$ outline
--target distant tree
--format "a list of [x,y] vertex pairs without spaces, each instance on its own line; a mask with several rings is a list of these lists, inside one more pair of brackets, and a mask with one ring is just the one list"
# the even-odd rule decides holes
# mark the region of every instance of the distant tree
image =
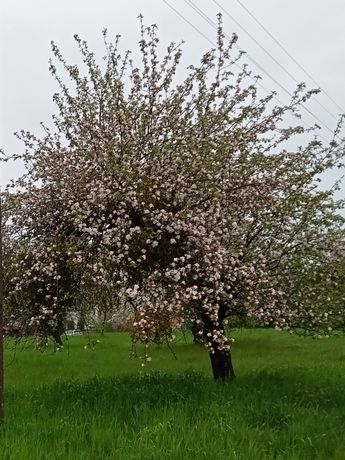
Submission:
[[[49,324],[65,312],[75,276],[80,287],[109,291],[115,300],[108,306],[114,310],[119,303],[133,307],[133,340],[145,343],[171,341],[174,330],[187,323],[197,325],[195,331],[208,349],[215,380],[234,377],[230,351],[230,342],[225,333],[225,322],[241,314],[282,330],[302,325],[307,331],[325,330],[331,305],[326,299],[318,308],[317,322],[311,314],[316,292],[311,284],[300,282],[305,269],[313,271],[313,256],[327,255],[343,236],[343,219],[336,214],[340,204],[333,200],[333,190],[322,192],[316,187],[321,173],[341,164],[344,144],[339,138],[340,123],[330,144],[325,145],[315,136],[304,146],[293,151],[287,150],[287,140],[306,131],[301,125],[286,127],[286,119],[298,113],[300,106],[318,91],[308,91],[300,84],[286,106],[276,105],[274,92],[262,98],[258,92],[257,79],[240,60],[242,53],[234,53],[235,35],[226,43],[220,18],[216,48],[204,54],[199,65],[188,67],[187,76],[180,83],[175,76],[182,54],[180,44],[171,43],[163,60],[159,60],[156,27],[141,28],[141,64],[136,68],[127,52],[123,57],[118,49],[119,36],[112,45],[104,32],[106,55],[100,66],[85,42],[75,35],[86,70],[66,62],[56,44],[52,43],[53,54],[73,84],[65,83],[52,62],[49,69],[60,85],[60,93],[54,95],[57,111],[53,118],[55,130],[46,128],[42,139],[23,131],[19,135],[27,147],[21,158],[26,166],[26,174],[16,182],[12,195],[15,204],[11,216],[11,232],[14,239],[27,241],[29,256],[19,261],[20,277],[9,296],[16,292],[37,294],[32,322]],[[148,350],[143,359],[150,360]]]

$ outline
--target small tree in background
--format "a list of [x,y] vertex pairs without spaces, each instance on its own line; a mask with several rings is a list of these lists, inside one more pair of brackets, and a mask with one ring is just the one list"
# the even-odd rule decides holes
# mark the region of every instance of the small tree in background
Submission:
[[[40,139],[25,131],[18,135],[27,146],[23,158],[27,173],[15,183],[19,190],[12,193],[11,234],[18,241],[27,241],[28,256],[19,259],[20,280],[16,279],[9,298],[20,291],[24,297],[33,291],[36,296],[31,322],[38,325],[56,321],[71,307],[71,296],[77,282],[79,294],[84,288],[106,290],[114,300],[106,308],[115,310],[119,304],[130,304],[134,312],[133,340],[144,343],[170,341],[174,330],[186,323],[198,325],[196,332],[208,349],[215,379],[227,379],[234,376],[229,341],[224,332],[226,321],[240,314],[279,328],[301,327],[311,331],[325,330],[332,305],[326,298],[317,307],[317,320],[312,316],[318,284],[302,282],[306,270],[309,275],[320,270],[315,260],[323,261],[343,237],[343,219],[336,214],[340,204],[333,200],[333,190],[321,192],[316,188],[321,173],[341,164],[344,143],[339,139],[340,123],[331,144],[323,145],[314,135],[306,145],[293,151],[286,149],[286,140],[305,132],[302,126],[286,127],[286,116],[298,114],[298,109],[317,91],[306,91],[304,85],[299,86],[286,106],[275,105],[274,93],[262,98],[258,93],[257,80],[233,51],[237,36],[226,44],[220,19],[217,48],[204,54],[199,66],[190,66],[183,81],[177,84],[174,79],[181,57],[180,45],[171,43],[163,60],[158,59],[156,27],[141,28],[141,64],[136,68],[128,53],[122,56],[118,49],[120,37],[111,45],[104,34],[106,53],[104,67],[99,66],[86,43],[75,36],[87,73],[65,61],[56,44],[52,44],[53,54],[73,83],[66,85],[52,62],[49,68],[60,86],[60,93],[53,96],[59,112],[53,118],[55,128]],[[32,311],[33,304],[21,303],[22,311]],[[332,288],[325,277],[325,290]]]

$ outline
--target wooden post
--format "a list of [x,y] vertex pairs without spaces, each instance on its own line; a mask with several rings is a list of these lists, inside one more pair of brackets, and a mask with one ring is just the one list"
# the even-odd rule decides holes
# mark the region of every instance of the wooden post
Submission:
[[3,255],[3,234],[2,211],[2,194],[0,188],[0,425],[2,426],[4,423],[4,373],[3,344],[4,320],[3,316],[4,300],[4,286]]

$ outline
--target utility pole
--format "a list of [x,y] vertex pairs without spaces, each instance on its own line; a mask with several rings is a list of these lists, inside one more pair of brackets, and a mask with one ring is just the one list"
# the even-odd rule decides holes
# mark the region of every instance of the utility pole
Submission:
[[4,349],[3,345],[4,321],[3,315],[4,303],[4,286],[3,255],[3,239],[2,204],[2,198],[1,187],[0,190],[0,425],[3,426],[4,422],[4,362],[3,353]]

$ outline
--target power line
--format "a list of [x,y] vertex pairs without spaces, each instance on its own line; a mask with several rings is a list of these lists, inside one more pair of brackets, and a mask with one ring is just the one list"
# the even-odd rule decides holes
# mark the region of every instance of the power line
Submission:
[[[173,11],[184,21],[188,24],[200,35],[209,42],[212,46],[216,47],[217,45],[211,40],[197,27],[190,21],[181,13],[166,0],[162,1]],[[256,82],[256,84],[268,94],[273,94],[267,88],[254,78],[249,77]],[[212,20],[205,15],[204,19],[212,26],[217,25]],[[274,99],[282,106],[284,106],[284,104],[278,97],[274,95]],[[318,133],[318,136],[327,143],[330,142],[320,133]],[[308,129],[312,129],[312,126],[308,125],[302,118],[301,121]],[[240,69],[242,69],[240,65],[235,62],[234,64]],[[310,112],[313,117],[315,116]],[[332,130],[332,134],[334,134],[333,132]]]
[[162,1],[171,9],[181,18],[188,24],[204,38],[213,46],[216,46],[216,44],[211,40],[199,29],[183,15],[174,7],[169,3],[165,0]]
[[[246,52],[247,59],[252,62],[258,69],[266,75],[283,91],[290,97],[292,97],[292,94],[276,79],[272,76],[253,58]],[[193,10],[214,28],[216,29],[218,28],[217,24],[213,21],[191,0],[184,0]],[[317,116],[307,107],[303,104],[301,104],[302,108],[312,116],[316,120],[322,125],[333,135],[334,131],[324,122]],[[224,34],[226,38],[230,40],[230,37],[226,34]],[[241,50],[239,46],[236,45],[239,50]],[[162,0],[166,3],[169,3],[165,0]]]
[[316,86],[320,88],[325,96],[343,113],[345,113],[345,111],[329,94],[329,93],[322,89],[318,82],[314,78],[293,56],[273,35],[255,16],[240,0],[236,0],[237,2],[252,18],[281,49],[298,67],[301,70],[305,73]]
[[[188,24],[197,32],[211,44],[212,46],[217,47],[216,43],[210,39],[197,27],[182,14],[166,0],[162,1],[171,9],[182,19]],[[264,87],[260,82],[256,81],[256,79],[252,77],[250,77],[252,80],[257,82],[258,86],[262,88],[266,93],[270,94],[271,92]],[[215,23],[206,16],[205,17],[204,19],[208,21],[211,26],[216,25]],[[284,105],[282,101],[280,101],[276,96],[275,98],[278,102],[280,105]],[[241,66],[235,62],[234,63],[239,69],[242,70]]]
[[[267,54],[275,63],[277,65],[297,84],[300,83],[289,70],[280,63],[264,46],[262,46],[254,36],[234,18],[235,17],[228,12],[217,0],[212,0],[234,23],[248,36],[255,42],[257,46]],[[315,98],[315,102],[321,107],[336,121],[338,121],[337,117],[331,112],[319,101]]]

